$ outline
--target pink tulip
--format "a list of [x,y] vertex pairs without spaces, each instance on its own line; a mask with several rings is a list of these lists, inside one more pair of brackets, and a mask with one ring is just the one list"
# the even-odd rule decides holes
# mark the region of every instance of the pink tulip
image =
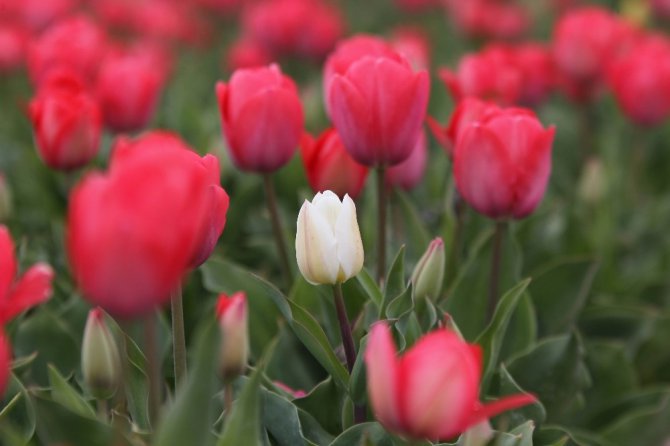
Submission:
[[216,315],[222,337],[219,358],[219,366],[220,374],[224,381],[230,381],[243,373],[246,367],[249,355],[248,312],[247,298],[245,292],[238,292],[230,296],[223,293],[219,295],[216,308]]
[[29,40],[29,34],[28,30],[18,24],[8,23],[0,23],[0,73],[11,72],[23,67]]
[[453,157],[454,148],[464,129],[466,129],[471,123],[480,121],[491,114],[497,113],[501,110],[496,104],[475,98],[466,98],[459,102],[446,127],[442,127],[434,118],[428,117],[427,122],[431,131],[440,145],[444,148],[450,158]]
[[167,75],[167,67],[157,64],[155,58],[150,53],[123,51],[109,55],[102,63],[97,83],[97,94],[103,113],[105,124],[111,129],[117,132],[135,131],[144,128],[153,116],[156,107]]
[[462,32],[471,37],[502,39],[508,39],[518,37],[528,29],[530,24],[530,17],[525,8],[514,2],[504,2],[496,0],[444,0],[447,11],[456,25]]
[[389,57],[365,55],[350,64],[343,74],[334,73],[327,88],[327,101],[332,120],[347,150],[356,161],[367,166],[396,165],[408,158],[416,144],[426,113],[429,90],[429,79],[426,70],[414,72],[407,61],[400,56]]
[[228,83],[217,82],[216,88],[222,120],[223,129],[234,162],[242,170],[256,172],[273,172],[283,166],[292,158],[303,131],[303,111],[296,87],[292,80],[283,74],[278,66],[273,64],[267,67],[236,70]]
[[536,106],[543,102],[550,94],[556,84],[556,78],[554,61],[550,51],[547,47],[541,44],[532,42],[528,42],[514,47],[514,59],[522,74],[522,82],[519,103],[525,106]]
[[408,191],[416,187],[424,177],[428,156],[428,147],[425,132],[422,131],[410,156],[404,161],[388,169],[385,175],[385,179],[387,186],[394,186]]
[[107,36],[98,25],[86,16],[71,16],[52,25],[45,31],[31,44],[28,54],[28,67],[31,80],[37,85],[51,69],[64,67],[76,71],[87,83],[94,80],[100,65],[101,58],[105,55],[107,48]]
[[92,95],[85,89],[82,81],[69,70],[55,69],[43,80],[43,84],[29,105],[28,112],[32,124],[39,155],[48,166],[54,169],[70,170],[81,167],[93,159],[98,153],[101,135],[102,119],[100,108]]
[[273,56],[261,45],[255,41],[249,38],[243,38],[233,43],[227,48],[227,52],[225,58],[226,69],[235,70],[246,68],[255,68],[265,66],[273,62]]
[[609,71],[609,82],[616,99],[625,114],[634,122],[640,125],[652,126],[663,122],[670,114],[670,43],[664,38],[649,37],[633,46],[630,51],[612,64]]
[[308,134],[303,135],[300,146],[303,162],[309,183],[314,192],[319,192],[330,190],[342,198],[347,194],[355,199],[361,192],[368,174],[368,169],[354,160],[347,152],[337,132],[333,128],[325,130],[317,139]]
[[553,127],[546,130],[531,111],[511,108],[503,110],[465,128],[455,147],[454,154],[454,172],[457,188],[462,197],[477,211],[493,219],[515,218],[520,219],[533,212],[543,197],[548,181],[551,169],[551,149],[555,131]]
[[478,401],[479,388],[482,370],[482,354],[480,346],[468,344],[448,329],[440,329],[426,335],[399,358],[390,331],[385,322],[379,322],[372,327],[365,353],[367,372],[368,392],[375,417],[389,431],[414,439],[447,440],[465,431],[469,428],[502,412],[531,404],[537,400],[532,395],[526,394],[513,395],[485,405]]

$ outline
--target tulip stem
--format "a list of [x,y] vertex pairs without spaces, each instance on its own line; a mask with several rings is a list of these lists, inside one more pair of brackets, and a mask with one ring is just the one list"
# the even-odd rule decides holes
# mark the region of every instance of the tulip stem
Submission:
[[[333,293],[340,329],[342,341],[345,352],[347,367],[351,374],[356,360],[356,353],[355,346],[350,323],[346,312],[346,308],[344,302],[341,284],[338,283],[333,286]],[[365,421],[366,410],[364,405],[354,405],[354,423],[358,424]]]
[[288,252],[283,233],[281,222],[278,211],[276,196],[272,179],[270,174],[263,175],[266,200],[271,219],[272,227],[279,255],[282,270],[288,289],[292,286],[293,281],[292,272],[289,260]]
[[155,429],[158,424],[159,415],[161,400],[161,369],[159,361],[156,319],[155,321],[156,316],[153,312],[145,318],[143,326],[144,330],[144,334],[145,346],[144,346],[147,363],[149,383],[149,416],[151,424]]
[[171,298],[172,331],[173,341],[173,356],[174,362],[175,390],[182,384],[187,372],[187,367],[186,350],[183,305],[181,283],[178,283],[173,292]]
[[[455,220],[452,235],[451,242],[447,259],[445,279],[444,282],[448,290],[448,286],[452,283],[457,274],[461,258],[463,232],[466,207],[465,203],[461,197],[457,190],[454,191],[453,204]],[[448,291],[443,297],[443,299],[448,299]]]
[[102,398],[97,398],[96,400],[98,415],[104,422],[107,422],[108,418],[108,404],[106,399]]
[[487,323],[490,323],[493,317],[498,301],[498,291],[500,275],[500,264],[502,252],[502,244],[507,222],[503,221],[498,221],[496,224],[493,242],[493,248],[491,256],[491,262],[489,288],[489,292],[487,310]]
[[377,182],[378,204],[378,261],[377,278],[379,283],[382,285],[385,279],[386,267],[386,225],[387,203],[388,198],[387,194],[387,190],[385,182],[385,174],[386,168],[383,164],[377,167]]
[[224,414],[226,418],[229,418],[232,410],[234,400],[233,389],[232,381],[228,381],[224,386]]

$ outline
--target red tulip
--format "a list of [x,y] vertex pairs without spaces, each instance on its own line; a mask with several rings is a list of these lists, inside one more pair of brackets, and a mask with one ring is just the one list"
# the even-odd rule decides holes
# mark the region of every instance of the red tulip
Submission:
[[365,353],[369,397],[375,417],[389,431],[414,439],[447,440],[465,431],[472,426],[504,412],[534,403],[536,399],[531,394],[516,394],[485,405],[478,401],[479,388],[482,370],[482,354],[480,346],[468,344],[448,329],[440,329],[426,335],[398,358],[391,332],[384,321],[372,327]]
[[387,186],[394,186],[408,191],[416,187],[424,177],[428,156],[428,147],[425,132],[422,131],[410,156],[404,161],[386,170],[385,179]]
[[197,238],[195,252],[189,264],[194,268],[203,263],[212,253],[225,226],[227,212],[229,205],[229,196],[220,184],[220,165],[217,157],[210,154],[201,157],[176,134],[165,131],[151,131],[134,140],[131,140],[123,137],[118,139],[114,147],[112,163],[123,163],[124,159],[136,156],[143,156],[142,152],[154,151],[156,159],[160,159],[161,154],[166,148],[175,149],[175,153],[180,153],[183,159],[182,163],[191,167],[204,177],[208,183],[206,189],[201,193],[207,196],[208,203],[205,212],[204,225],[201,229]]
[[342,198],[347,194],[353,198],[357,197],[361,192],[368,174],[368,169],[355,161],[347,152],[337,132],[332,128],[325,131],[316,140],[308,134],[303,135],[300,146],[303,162],[309,183],[314,192],[330,190]]
[[217,83],[216,88],[222,120],[223,130],[235,164],[242,170],[257,172],[273,172],[287,163],[293,155],[303,131],[303,115],[301,102],[295,85],[292,80],[283,74],[278,66],[273,64],[267,67],[237,70],[233,74],[228,84],[221,82]]
[[11,347],[8,340],[2,330],[0,328],[0,399],[2,398],[6,390],[11,374]]
[[387,57],[395,60],[401,62],[404,58],[398,54],[389,43],[379,37],[370,35],[360,34],[343,41],[338,44],[335,51],[329,55],[324,67],[323,83],[324,93],[324,100],[327,112],[330,115],[328,96],[333,77],[337,74],[344,75],[353,63],[365,56],[378,57]]
[[633,47],[629,53],[613,63],[609,72],[609,81],[616,99],[622,109],[631,120],[640,125],[652,126],[661,123],[670,115],[670,43],[664,38],[647,38]]
[[66,70],[56,70],[51,72],[29,105],[28,113],[32,123],[38,151],[44,162],[50,167],[56,169],[69,170],[83,166],[96,156],[99,149],[102,122],[102,118],[98,103],[94,99],[85,89],[82,82],[72,73]]
[[400,8],[410,12],[417,12],[422,11],[428,9],[434,8],[440,5],[440,0],[396,0],[395,2]]
[[327,55],[333,48],[344,32],[344,23],[339,11],[333,6],[320,0],[267,0],[257,3],[247,10],[244,19],[244,26],[247,33],[272,53],[278,55],[288,54],[306,57],[321,58]]
[[[10,13],[14,13],[16,20],[28,26],[31,30],[38,31],[43,29],[55,21],[65,17],[74,10],[79,2],[78,0],[24,0],[16,1],[8,0]],[[4,1],[0,9],[6,8]]]
[[22,67],[25,62],[25,55],[28,45],[29,37],[29,33],[24,27],[11,23],[0,23],[0,73],[13,71]]
[[521,98],[524,76],[516,62],[514,54],[510,47],[495,44],[488,46],[478,53],[471,53],[462,58],[455,73],[443,68],[439,72],[440,77],[450,91],[453,98],[458,101],[465,97],[476,97],[508,105],[517,104]]
[[661,19],[666,21],[670,20],[670,0],[651,0],[650,3],[653,14]]
[[47,300],[52,292],[51,284],[54,274],[50,266],[44,263],[38,263],[29,268],[21,277],[17,278],[17,263],[14,250],[14,245],[8,230],[4,225],[0,225],[0,265],[3,265],[0,269],[0,328],[24,311]]
[[225,59],[227,68],[231,70],[236,70],[246,68],[253,68],[265,66],[273,62],[273,57],[264,47],[255,41],[249,38],[243,38],[229,45]]
[[47,72],[54,68],[64,67],[74,70],[86,80],[91,82],[95,77],[99,67],[101,58],[105,55],[107,44],[106,36],[99,26],[85,16],[73,16],[53,24],[31,44],[28,54],[28,65],[30,77],[35,84],[39,84]]
[[549,49],[543,45],[538,43],[529,42],[517,46],[513,48],[515,63],[519,68],[522,75],[522,80],[519,103],[526,106],[535,106],[543,102],[549,95],[556,84],[555,68],[553,58]]
[[458,28],[467,35],[473,37],[503,39],[515,38],[526,32],[530,24],[529,14],[523,7],[513,2],[503,2],[495,0],[445,0],[447,10]]
[[454,172],[457,189],[463,198],[477,211],[493,219],[510,218],[522,218],[533,212],[543,197],[548,181],[551,169],[551,150],[555,128],[544,129],[532,111],[520,109],[505,109],[467,127],[457,141],[454,152]]
[[142,138],[129,146],[122,142],[119,150],[114,150],[108,173],[94,172],[85,177],[74,189],[71,195],[67,231],[67,246],[73,272],[85,298],[114,315],[122,317],[135,317],[147,314],[169,299],[169,295],[187,271],[196,261],[210,222],[214,183],[207,163],[162,135],[149,134],[146,144]]
[[414,72],[407,61],[398,54],[392,57],[365,55],[352,62],[342,74],[335,71],[326,87],[326,99],[334,125],[351,156],[360,163],[369,166],[386,165],[390,166],[398,164],[408,158],[418,139],[422,123],[425,118],[429,91],[429,79],[426,70]]
[[497,113],[501,110],[496,104],[475,98],[466,98],[459,102],[446,127],[443,128],[434,118],[428,117],[427,122],[433,134],[438,142],[446,151],[450,158],[453,157],[454,148],[464,129],[474,122],[480,121],[492,114]]
[[595,7],[583,7],[569,12],[562,16],[554,28],[553,43],[553,53],[557,67],[560,73],[572,82],[584,84],[597,84],[603,77],[609,64],[619,52],[623,51],[629,44],[634,34],[632,28],[616,15],[603,8]]
[[103,113],[105,124],[114,131],[123,132],[139,130],[145,127],[153,116],[164,83],[167,76],[167,67],[159,65],[151,54],[139,52],[120,52],[108,56],[102,64],[97,84],[97,94]]
[[245,292],[237,292],[232,295],[220,294],[216,306],[216,315],[222,337],[219,358],[219,369],[222,379],[229,382],[243,373],[246,367],[249,354],[248,311],[247,298]]

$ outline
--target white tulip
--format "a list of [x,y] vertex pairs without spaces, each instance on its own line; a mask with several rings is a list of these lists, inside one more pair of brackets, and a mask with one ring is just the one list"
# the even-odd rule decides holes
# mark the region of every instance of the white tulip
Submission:
[[362,269],[364,258],[364,253],[353,200],[347,194],[341,202],[337,195],[330,191],[316,194],[311,203],[306,200],[300,210],[297,222],[296,249],[298,266],[305,279],[312,284],[332,284],[341,283],[356,275]]

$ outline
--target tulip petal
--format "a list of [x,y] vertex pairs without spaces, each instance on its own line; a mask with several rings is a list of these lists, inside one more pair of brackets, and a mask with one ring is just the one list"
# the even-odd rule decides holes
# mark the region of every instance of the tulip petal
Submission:
[[364,252],[359,227],[357,222],[356,209],[353,200],[347,195],[345,195],[335,227],[335,237],[337,240],[337,254],[340,268],[338,281],[345,281],[354,276],[363,268]]
[[397,432],[401,430],[401,424],[397,389],[398,385],[398,363],[396,357],[396,349],[389,329],[385,322],[379,322],[372,327],[365,352],[365,359],[367,374],[368,392],[375,417],[388,429]]
[[376,147],[379,135],[374,131],[372,111],[369,104],[364,98],[358,88],[347,78],[336,74],[332,79],[328,99],[332,121],[347,151],[357,162],[369,166],[376,165]]
[[16,273],[17,268],[13,242],[8,230],[5,226],[0,226],[0,306],[9,296],[9,290]]
[[337,244],[330,225],[327,221],[311,203],[305,201],[300,211],[297,222],[296,251],[298,267],[307,281],[312,284],[335,284],[339,268],[336,253]]
[[446,134],[446,130],[436,119],[429,115],[426,118],[427,125],[439,145],[444,148],[446,152],[451,158],[451,153],[453,150],[453,146],[449,140]]
[[54,273],[50,266],[42,263],[38,263],[27,270],[26,272],[14,286],[9,297],[0,307],[0,324],[7,323],[22,312],[48,299],[52,292],[51,283]]
[[518,177],[516,189],[517,198],[512,215],[516,218],[523,218],[532,212],[537,206],[544,196],[550,175],[551,169],[551,150],[555,131],[553,127],[537,136],[529,151],[522,169],[517,173]]
[[485,405],[478,403],[475,409],[466,424],[466,425],[461,428],[464,430],[471,426],[479,423],[484,420],[489,419],[503,412],[516,409],[536,402],[537,398],[530,394],[517,394],[506,397]]

